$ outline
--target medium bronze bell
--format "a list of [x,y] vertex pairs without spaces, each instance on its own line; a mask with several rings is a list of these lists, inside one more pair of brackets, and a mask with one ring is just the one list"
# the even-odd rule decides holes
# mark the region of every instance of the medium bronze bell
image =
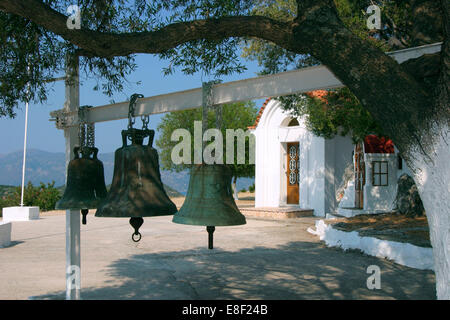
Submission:
[[215,164],[211,165],[203,164],[202,165],[194,166],[191,170],[188,190],[185,201],[179,211],[174,216],[172,221],[176,223],[182,224],[206,226],[209,235],[208,248],[213,250],[213,233],[216,226],[229,226],[246,224],[246,220],[237,207],[232,195],[231,184],[232,177],[231,170],[225,165]]
[[[140,240],[141,236],[138,230],[143,222],[142,217],[146,217],[168,215],[174,214],[177,210],[175,204],[170,200],[165,191],[162,183],[159,168],[158,153],[152,146],[155,130],[142,130],[131,128],[132,129],[122,131],[122,147],[115,151],[115,159],[113,179],[109,192],[106,198],[99,206],[95,215],[97,217],[130,217],[130,223],[135,230],[131,238],[136,242]],[[143,139],[148,136],[149,138],[148,145],[143,145]],[[131,141],[131,145],[127,145],[127,138]]]
[[104,170],[102,162],[97,159],[98,148],[93,147],[75,147],[73,151],[75,155],[74,159],[69,162],[68,168],[66,188],[62,197],[55,205],[55,209],[81,209],[83,216],[83,224],[86,224],[86,216],[89,209],[97,208],[100,201],[106,197],[107,193],[104,176]]

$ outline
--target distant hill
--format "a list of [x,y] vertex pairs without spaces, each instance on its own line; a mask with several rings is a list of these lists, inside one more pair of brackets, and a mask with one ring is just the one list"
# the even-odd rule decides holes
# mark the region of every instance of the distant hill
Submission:
[[[59,153],[55,153],[34,149],[28,149],[27,154],[26,171],[25,182],[31,181],[35,185],[39,185],[40,182],[47,183],[55,181],[55,186],[63,186],[65,183],[65,155],[63,152]],[[22,177],[22,161],[23,155],[22,151],[18,151],[7,154],[0,154],[0,185],[7,186],[20,186]],[[165,189],[169,195],[174,196],[169,192],[178,192],[185,195],[187,191],[189,182],[189,171],[175,172],[161,170],[161,178],[164,185],[170,187]],[[97,156],[103,163],[105,171],[105,181],[106,185],[111,184],[113,175],[114,163],[114,152],[109,153],[102,153]],[[254,183],[254,179],[242,178],[237,181],[238,190],[246,188]],[[0,186],[0,195],[2,190]]]
[[[45,183],[50,182],[54,179],[56,187],[65,184],[65,157],[64,153],[52,153],[40,150],[32,149],[27,149],[27,158],[25,178],[26,182],[31,181],[34,185],[38,185],[41,181]],[[22,161],[23,155],[22,151],[18,151],[7,154],[0,155],[0,185],[10,185],[17,186],[21,184],[22,174]]]

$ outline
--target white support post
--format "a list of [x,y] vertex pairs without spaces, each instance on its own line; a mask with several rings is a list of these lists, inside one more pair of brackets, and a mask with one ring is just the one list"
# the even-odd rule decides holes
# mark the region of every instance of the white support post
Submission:
[[[66,210],[66,300],[80,300],[81,282],[80,236],[80,210]],[[72,65],[67,62],[66,73],[67,78],[65,86],[65,102],[64,107],[65,111],[77,111],[79,107],[79,82],[78,57],[76,57]],[[73,149],[78,142],[78,130],[77,126],[64,129],[66,151],[66,187],[67,185],[67,170],[69,162],[74,158]]]

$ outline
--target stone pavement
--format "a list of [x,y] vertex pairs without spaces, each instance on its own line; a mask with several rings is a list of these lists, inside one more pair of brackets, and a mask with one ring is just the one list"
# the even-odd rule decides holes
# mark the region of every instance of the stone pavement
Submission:
[[[137,244],[131,241],[132,229],[127,219],[113,218],[95,218],[91,212],[88,217],[88,225],[81,225],[82,299],[300,299],[435,299],[435,277],[433,272],[413,269],[384,260],[364,255],[357,251],[345,252],[339,249],[325,247],[317,238],[306,231],[317,218],[307,217],[279,220],[265,220],[247,217],[247,226],[216,227],[214,250],[207,250],[207,233],[204,227],[178,225],[171,222],[171,216],[146,218],[141,230],[142,240]],[[0,248],[0,299],[65,299],[65,215],[56,213],[42,215],[40,220],[25,222],[13,222],[11,247]],[[367,268],[372,264],[381,268],[381,290],[367,290]]]

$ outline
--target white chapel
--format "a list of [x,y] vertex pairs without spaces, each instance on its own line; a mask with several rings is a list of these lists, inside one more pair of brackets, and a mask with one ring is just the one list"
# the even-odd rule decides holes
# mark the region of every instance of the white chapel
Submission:
[[331,140],[316,136],[306,128],[304,120],[293,117],[281,108],[280,102],[275,99],[267,99],[261,108],[254,125],[248,128],[255,137],[255,208],[274,208],[297,207],[301,209],[312,209],[315,216],[324,216],[329,213],[344,216],[353,216],[359,214],[388,212],[393,209],[398,177],[403,173],[409,171],[397,153],[392,141],[371,135],[367,137],[363,143],[354,145],[350,137],[337,136]]

